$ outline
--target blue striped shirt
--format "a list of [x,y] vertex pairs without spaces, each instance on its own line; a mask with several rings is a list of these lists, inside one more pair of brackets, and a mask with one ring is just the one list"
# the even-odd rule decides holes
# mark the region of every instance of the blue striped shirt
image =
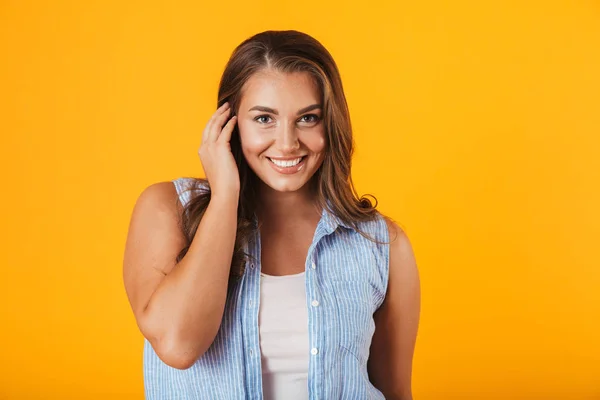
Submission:
[[[370,346],[375,327],[373,314],[384,300],[388,282],[389,245],[372,242],[324,209],[308,251],[305,266],[305,284],[307,299],[309,345],[308,385],[309,399],[384,399],[382,393],[370,383],[367,370]],[[248,261],[243,277],[233,285],[228,294],[221,326],[211,346],[189,369],[183,370],[170,367],[160,360],[148,340],[144,340],[144,386],[146,399],[224,400],[263,399],[258,317],[260,293],[260,234],[256,233],[246,249],[258,262]],[[380,213],[376,220],[360,223],[360,227],[370,236],[384,242],[388,241],[387,225]],[[192,180],[188,178],[173,179],[183,205],[190,201],[191,191],[183,191]]]

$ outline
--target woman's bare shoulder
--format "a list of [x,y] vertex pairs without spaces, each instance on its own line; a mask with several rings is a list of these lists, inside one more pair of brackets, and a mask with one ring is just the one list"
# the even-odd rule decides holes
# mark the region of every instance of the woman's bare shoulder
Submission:
[[167,212],[176,215],[180,214],[182,207],[178,191],[173,181],[160,181],[149,185],[142,191],[138,198],[136,206],[143,209],[150,209],[154,212]]

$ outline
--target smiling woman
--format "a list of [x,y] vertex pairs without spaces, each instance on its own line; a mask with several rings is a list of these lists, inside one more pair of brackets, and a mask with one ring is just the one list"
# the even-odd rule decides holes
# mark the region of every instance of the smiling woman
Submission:
[[350,119],[339,72],[331,55],[315,38],[297,31],[265,31],[246,40],[235,49],[220,80],[217,109],[206,125],[198,153],[207,178],[181,178],[151,185],[140,196],[133,211],[124,260],[124,284],[139,327],[144,337],[144,380],[147,399],[179,398],[184,399],[411,399],[411,368],[419,318],[420,300],[419,277],[410,242],[400,228],[364,197],[357,197],[350,174],[353,143]]
[[[281,72],[274,69],[266,69],[252,75],[241,89],[243,93],[239,107],[238,124],[244,157],[247,163],[263,184],[278,192],[294,192],[305,188],[304,192],[310,188],[306,184],[322,164],[326,145],[325,128],[320,117],[323,109],[319,103],[321,98],[320,89],[309,72]],[[247,106],[258,103],[274,106]]]

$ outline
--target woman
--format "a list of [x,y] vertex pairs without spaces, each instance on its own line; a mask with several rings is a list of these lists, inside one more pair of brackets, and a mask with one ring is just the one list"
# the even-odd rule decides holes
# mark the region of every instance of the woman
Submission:
[[411,369],[419,319],[420,293],[417,268],[408,238],[394,222],[380,214],[366,197],[357,199],[350,175],[353,146],[349,114],[337,66],[328,51],[314,38],[296,31],[267,31],[249,38],[236,48],[226,67],[219,86],[218,108],[204,129],[199,155],[207,179],[182,178],[154,184],[142,192],[134,208],[124,255],[124,285],[144,342],[144,386],[147,399],[384,399],[411,399]]

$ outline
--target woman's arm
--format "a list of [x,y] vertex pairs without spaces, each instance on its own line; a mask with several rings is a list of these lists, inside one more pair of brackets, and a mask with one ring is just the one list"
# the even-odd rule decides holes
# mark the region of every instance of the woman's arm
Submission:
[[212,196],[187,253],[179,263],[174,262],[186,242],[180,227],[181,206],[173,182],[162,182],[150,186],[141,194],[135,205],[131,219],[124,256],[123,275],[125,288],[140,331],[147,338],[162,361],[175,368],[187,369],[204,353],[214,340],[220,326],[225,305],[228,280],[233,254],[237,225],[238,192],[233,192],[228,196]]
[[419,322],[420,306],[420,280],[414,255],[409,239],[399,226],[386,218],[390,235],[389,281],[385,300],[381,306],[374,315],[376,329],[373,337],[368,364],[368,369],[371,382],[384,394],[387,400],[412,400],[411,376],[412,372],[412,362]]

